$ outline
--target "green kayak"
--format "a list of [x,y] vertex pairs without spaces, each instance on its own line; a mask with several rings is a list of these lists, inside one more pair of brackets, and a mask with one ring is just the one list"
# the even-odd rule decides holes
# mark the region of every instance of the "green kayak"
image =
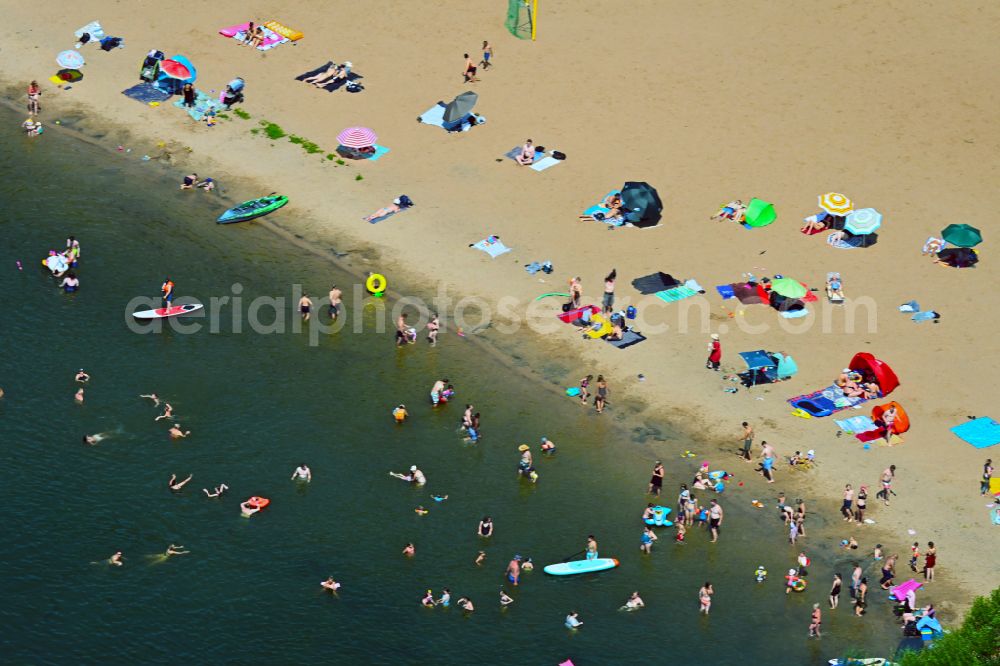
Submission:
[[284,206],[288,201],[288,197],[283,195],[270,195],[253,200],[247,201],[224,212],[216,221],[220,224],[225,224],[245,221],[266,215]]

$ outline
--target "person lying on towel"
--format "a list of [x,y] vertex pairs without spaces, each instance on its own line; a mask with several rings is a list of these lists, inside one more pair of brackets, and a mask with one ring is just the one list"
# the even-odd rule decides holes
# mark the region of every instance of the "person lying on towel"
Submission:
[[402,195],[394,200],[393,203],[374,212],[370,215],[364,218],[365,221],[369,221],[383,217],[398,212],[414,205],[411,199],[406,195]]
[[719,211],[709,219],[727,219],[735,221],[741,221],[746,211],[746,205],[740,200],[734,200],[721,207]]

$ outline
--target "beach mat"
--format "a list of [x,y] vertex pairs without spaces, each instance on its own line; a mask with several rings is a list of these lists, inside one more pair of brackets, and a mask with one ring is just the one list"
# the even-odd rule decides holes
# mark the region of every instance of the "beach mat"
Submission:
[[668,273],[658,272],[644,276],[632,280],[631,284],[640,294],[649,295],[662,291],[666,289],[671,289],[682,285],[682,282],[678,280]]
[[806,308],[800,308],[802,309],[788,310],[779,310],[778,312],[780,317],[787,319],[791,319],[802,318],[808,316],[809,312]]
[[[451,123],[444,123],[444,112],[447,104],[440,100],[437,104],[426,111],[417,118],[419,122],[440,127],[450,132],[459,131],[468,131],[473,127],[469,123],[462,121]],[[486,122],[485,116],[477,116],[477,124],[481,124]]]
[[835,231],[828,235],[826,241],[828,245],[838,249],[854,249],[860,247],[863,243],[863,238],[860,236],[854,236],[846,240],[834,240],[834,236],[839,232]]
[[551,156],[547,156],[538,161],[536,152],[536,161],[529,167],[533,170],[538,172],[543,171],[564,161]]
[[[273,31],[265,25],[261,25],[264,34],[264,38],[259,46],[255,47],[256,50],[265,51],[269,50],[281,44],[292,41],[291,40]],[[245,31],[250,27],[248,22],[220,29],[218,33],[223,36],[233,39],[238,42],[244,41]]]
[[[859,397],[848,397],[834,384],[819,390],[786,400],[793,408],[800,408],[816,417],[822,417],[861,404],[866,401]],[[802,402],[810,402],[814,409],[798,404]]]
[[871,417],[864,415],[860,415],[845,419],[835,420],[835,422],[843,431],[856,435],[861,433],[873,431],[878,429]]
[[471,247],[484,252],[493,258],[511,251],[511,248],[505,246],[499,238],[494,239],[491,243],[490,239],[484,239],[469,246]]
[[621,340],[612,340],[605,337],[605,341],[617,348],[622,349],[632,346],[646,340],[640,333],[630,330],[624,332]]
[[1000,424],[994,419],[987,417],[981,417],[951,428],[951,432],[964,441],[978,449],[990,447],[1000,443]]
[[376,161],[389,152],[390,152],[390,148],[375,144],[374,146],[375,152],[362,158],[371,161]]
[[151,102],[163,102],[170,98],[171,94],[161,90],[150,83],[144,82],[131,87],[122,91],[122,94],[143,104],[148,104]]
[[200,121],[210,111],[220,112],[224,109],[224,105],[219,101],[210,97],[205,93],[196,89],[195,103],[193,107],[185,107],[183,98],[174,102],[173,106],[180,108],[186,111],[193,120]]
[[682,285],[683,286],[674,287],[670,289],[660,291],[655,293],[655,296],[668,303],[682,300],[689,298],[698,294],[698,291],[689,287]]
[[334,64],[333,61],[328,61],[326,64],[306,72],[295,77],[295,80],[299,81],[303,81],[307,78],[317,75],[326,70],[332,65]]
[[[503,155],[504,157],[513,161],[517,162],[516,158],[521,154],[522,146],[517,146]],[[534,153],[533,164],[537,163],[545,157],[545,153],[537,151]]]

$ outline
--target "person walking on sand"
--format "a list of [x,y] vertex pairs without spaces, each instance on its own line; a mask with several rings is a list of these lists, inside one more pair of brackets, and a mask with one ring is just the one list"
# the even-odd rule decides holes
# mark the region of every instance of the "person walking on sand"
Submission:
[[754,429],[747,421],[742,422],[743,431],[741,438],[743,442],[742,451],[742,456],[746,462],[751,463],[752,459],[751,450],[754,437]]
[[710,340],[707,347],[709,354],[706,363],[706,368],[716,371],[719,371],[722,357],[721,342],[718,334],[713,333],[710,337]]
[[896,469],[896,465],[891,465],[883,471],[880,480],[882,488],[876,495],[877,499],[880,495],[884,502],[885,506],[889,506],[890,494],[894,494],[891,488]]
[[821,636],[820,628],[821,624],[821,617],[822,615],[819,603],[814,603],[811,618],[811,622],[809,626],[809,637],[815,637],[820,638]]
[[615,282],[617,274],[615,269],[614,269],[605,277],[604,284],[604,291],[602,304],[604,314],[610,314],[613,310],[615,295]]
[[578,276],[570,280],[569,286],[570,292],[571,306],[573,309],[577,309],[581,307],[582,297],[582,279]]
[[707,615],[709,614],[712,601],[711,596],[715,593],[712,584],[707,580],[700,589],[698,594],[700,603],[700,608],[699,612]]
[[302,321],[308,321],[310,317],[311,311],[313,304],[307,293],[303,293],[302,297],[299,300],[298,305],[301,315]]
[[723,521],[724,513],[722,508],[716,499],[712,499],[710,502],[709,517],[709,523],[712,536],[711,542],[713,543],[717,542],[722,521]]
[[655,464],[649,484],[648,493],[658,497],[661,492],[665,471],[661,461],[657,460]]
[[835,572],[829,596],[830,606],[831,609],[836,609],[839,604],[839,597],[841,592],[842,580],[841,575]]
[[923,572],[925,581],[930,582],[934,580],[934,571],[936,564],[936,547],[933,541],[927,543],[927,549],[925,553],[925,560]]
[[477,82],[478,80],[476,77],[477,69],[475,64],[467,52],[464,54],[465,62],[463,72],[464,82],[467,83]]
[[484,71],[492,66],[491,60],[493,56],[493,49],[487,40],[483,40],[482,50],[483,54],[483,58],[480,64]]
[[603,376],[604,375],[598,375],[597,382],[597,394],[594,401],[595,408],[598,414],[602,413],[605,407],[608,390],[607,383]]
[[980,485],[981,495],[985,496],[989,493],[992,476],[994,469],[992,465],[992,459],[987,459],[984,464]]
[[333,284],[328,294],[329,305],[328,310],[329,317],[332,319],[336,319],[340,312],[342,295],[342,290],[338,288],[336,284]]
[[851,484],[846,484],[843,497],[841,512],[844,517],[843,520],[847,522],[853,522],[854,515],[852,510],[853,498],[853,489]]

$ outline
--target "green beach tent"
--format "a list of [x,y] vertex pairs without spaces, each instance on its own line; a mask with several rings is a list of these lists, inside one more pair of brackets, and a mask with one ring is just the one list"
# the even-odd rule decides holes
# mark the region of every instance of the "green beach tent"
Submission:
[[776,214],[773,204],[753,197],[749,203],[745,213],[745,223],[751,227],[762,227],[772,223],[776,218]]

